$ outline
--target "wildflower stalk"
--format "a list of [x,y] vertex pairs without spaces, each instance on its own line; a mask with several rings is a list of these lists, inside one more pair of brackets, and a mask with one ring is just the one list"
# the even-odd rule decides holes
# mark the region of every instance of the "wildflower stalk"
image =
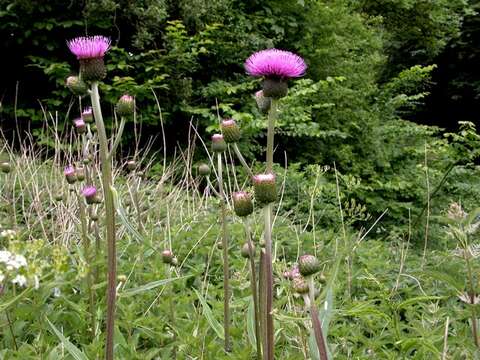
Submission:
[[254,307],[255,334],[256,338],[256,343],[257,359],[262,359],[261,339],[259,317],[259,308],[257,286],[257,278],[256,274],[254,253],[253,246],[251,238],[251,233],[249,220],[247,217],[244,222],[245,229],[248,247],[251,272],[251,286],[252,296]]
[[322,330],[321,324],[318,317],[318,311],[315,302],[315,292],[314,279],[312,275],[307,278],[309,290],[309,300],[310,316],[311,316],[313,331],[314,329],[315,338],[319,352],[320,358],[322,360],[328,360],[328,355]]
[[[170,323],[169,327],[171,328],[173,335],[173,342],[175,343],[177,338],[176,336],[175,323],[176,319],[175,318],[175,308],[173,300],[174,297],[173,284],[170,284],[170,295],[168,296],[169,302],[170,319]],[[171,265],[169,264],[165,264],[166,270],[166,276],[167,280],[172,278]],[[176,359],[176,347],[174,344],[173,349],[173,359]]]
[[469,293],[470,303],[472,304],[471,309],[472,318],[471,316],[472,326],[472,333],[476,347],[480,349],[480,344],[478,336],[478,330],[477,317],[475,305],[475,296],[474,283],[472,267],[470,262],[469,255],[467,252],[470,253],[469,246],[465,244],[463,254],[464,252],[464,258],[466,263],[468,278],[468,285],[470,289]]
[[113,360],[114,356],[114,330],[115,312],[116,290],[116,250],[115,227],[115,211],[113,197],[111,190],[113,183],[112,175],[111,154],[109,154],[107,137],[100,106],[98,87],[98,82],[94,81],[92,84],[90,93],[99,142],[103,192],[104,192],[106,225],[107,255],[107,267],[108,271],[107,280],[107,305],[106,328],[106,343],[105,356],[106,360]]
[[221,196],[220,201],[221,214],[222,234],[223,261],[224,263],[223,269],[224,303],[224,348],[226,352],[231,352],[230,335],[230,320],[229,299],[230,295],[229,282],[229,275],[228,242],[228,230],[226,220],[226,198],[223,185],[222,153],[218,152],[217,155],[217,167],[219,187],[219,192]]
[[87,225],[87,216],[84,201],[81,196],[77,192],[77,198],[79,206],[79,211],[81,227],[82,240],[84,248],[84,256],[87,270],[86,275],[86,286],[88,294],[89,302],[89,309],[91,321],[91,326],[92,338],[95,334],[95,322],[96,324],[94,301],[94,293],[92,289],[92,275],[90,267],[91,262],[90,247],[90,240],[88,236]]
[[[272,222],[273,204],[270,203],[263,208],[265,228],[264,230],[265,248],[265,291],[263,295],[265,299],[265,326],[264,349],[265,358],[268,360],[273,360],[274,356],[274,341],[273,306],[273,280],[272,257]],[[274,132],[277,113],[277,100],[272,99],[271,106],[268,115],[267,146],[266,153],[266,173],[273,173]]]
[[234,151],[242,165],[247,172],[250,178],[252,178],[254,175],[252,171],[248,165],[240,151],[236,142],[232,144],[233,146]]

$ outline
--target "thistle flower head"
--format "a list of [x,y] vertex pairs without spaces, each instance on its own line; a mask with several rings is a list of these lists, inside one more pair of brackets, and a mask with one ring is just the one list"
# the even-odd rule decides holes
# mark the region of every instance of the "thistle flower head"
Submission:
[[66,80],[66,85],[73,94],[79,96],[84,96],[87,94],[88,88],[84,81],[82,80],[77,76],[68,76]]
[[276,201],[277,195],[276,191],[275,176],[273,173],[268,173],[266,174],[259,174],[255,175],[252,179],[254,187],[255,199],[261,204],[267,204]]
[[198,167],[198,171],[199,175],[206,177],[209,175],[210,175],[211,170],[208,164],[204,163],[200,163]]
[[252,198],[250,194],[250,193],[244,191],[240,191],[232,194],[232,195],[234,210],[237,216],[244,217],[250,215],[253,211],[253,207]]
[[80,134],[85,132],[86,130],[86,126],[85,122],[82,118],[78,118],[73,121],[76,129]]
[[82,119],[83,119],[85,123],[89,123],[93,122],[93,111],[91,107],[88,107],[84,109],[82,113]]
[[269,110],[271,106],[271,98],[264,96],[264,94],[263,90],[260,90],[255,93],[255,98],[257,105],[259,109],[262,113],[267,113]]
[[172,264],[174,257],[173,252],[170,250],[167,249],[162,251],[162,259],[163,263],[168,264]]
[[67,42],[67,44],[71,52],[79,59],[88,59],[103,58],[105,54],[109,49],[111,44],[111,40],[104,36],[86,36],[75,38]]
[[309,289],[307,281],[301,276],[293,278],[292,285],[293,290],[298,293],[301,294],[307,294],[309,291]]
[[307,68],[305,61],[299,56],[291,52],[277,49],[266,49],[252,54],[245,62],[244,66],[248,74],[255,77],[280,78],[294,78],[303,76]]
[[300,273],[304,276],[308,276],[312,275],[316,273],[320,270],[320,264],[318,260],[315,256],[311,255],[304,255],[299,258],[299,260],[298,265]]
[[85,122],[82,118],[78,118],[73,121],[76,128],[84,127],[85,126]]
[[226,143],[234,143],[239,141],[241,137],[241,133],[240,129],[235,120],[231,119],[226,119],[221,122],[220,126]]
[[131,171],[135,170],[137,165],[135,161],[133,160],[128,160],[126,164],[128,170]]
[[73,166],[69,165],[64,168],[64,175],[66,176],[70,176],[75,175],[75,168]]
[[[249,242],[242,244],[241,252],[241,256],[245,258],[249,258],[250,256],[250,247],[248,243]],[[254,244],[251,244],[252,250],[252,255],[256,254],[255,253],[255,248]]]
[[133,97],[127,94],[123,94],[125,95],[121,96],[117,103],[116,108],[118,115],[123,116],[127,116],[133,114],[135,106]]
[[96,196],[97,192],[97,190],[95,186],[85,186],[87,187],[83,188],[82,193],[86,198],[91,198]]
[[226,150],[227,146],[223,135],[219,134],[215,134],[211,136],[212,144],[212,151],[215,152],[222,152]]

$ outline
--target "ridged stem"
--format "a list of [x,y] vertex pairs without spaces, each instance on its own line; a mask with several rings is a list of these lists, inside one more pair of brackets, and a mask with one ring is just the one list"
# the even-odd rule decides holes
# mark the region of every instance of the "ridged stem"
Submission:
[[92,338],[95,334],[95,323],[96,321],[95,316],[94,297],[94,293],[92,289],[92,276],[91,265],[90,244],[90,240],[88,236],[88,222],[86,210],[83,198],[77,192],[77,197],[79,208],[79,213],[83,246],[84,250],[84,256],[86,264],[86,284],[85,284],[89,299],[89,308],[91,324],[91,328]]
[[247,217],[244,222],[247,241],[249,253],[249,257],[251,273],[251,286],[252,296],[254,307],[254,317],[255,327],[256,343],[257,359],[262,359],[261,338],[260,328],[259,309],[258,297],[257,286],[257,280],[255,262],[255,256],[253,248],[253,244],[251,238],[251,233],[249,221]]
[[[274,360],[274,334],[273,311],[273,275],[272,252],[272,222],[273,204],[269,204],[263,208],[265,228],[264,230],[265,246],[265,292],[263,295],[265,298],[265,328],[264,349],[265,359],[270,360]],[[273,171],[274,134],[277,115],[277,100],[272,98],[271,106],[268,115],[267,145],[266,154],[266,173],[272,173]]]
[[217,167],[219,187],[219,192],[221,196],[220,200],[221,214],[222,237],[223,257],[223,276],[224,298],[224,348],[226,352],[231,352],[230,335],[230,319],[229,300],[230,296],[229,281],[229,269],[228,246],[229,242],[228,235],[229,237],[226,219],[226,198],[223,185],[223,173],[222,154],[217,152]]
[[97,82],[93,82],[90,93],[99,142],[102,179],[102,185],[104,194],[106,225],[107,257],[107,305],[106,328],[106,337],[105,356],[106,360],[113,360],[114,356],[114,329],[115,313],[116,291],[116,256],[115,211],[113,197],[111,190],[113,184],[111,160],[109,155],[108,142],[105,128],[101,111],[99,95]]
[[315,289],[313,276],[309,276],[307,279],[309,288],[309,297],[310,313],[312,321],[312,325],[314,332],[315,338],[319,352],[320,360],[328,360],[328,355],[322,330],[320,321],[318,317],[318,311],[316,307],[315,300]]

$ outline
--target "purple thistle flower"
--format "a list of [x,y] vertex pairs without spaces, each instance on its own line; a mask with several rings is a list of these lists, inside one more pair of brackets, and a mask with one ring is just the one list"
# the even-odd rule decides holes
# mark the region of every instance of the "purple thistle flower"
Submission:
[[305,61],[299,56],[291,52],[277,49],[266,49],[252,54],[246,61],[244,66],[248,74],[255,77],[288,78],[294,78],[303,76],[307,68]]
[[75,168],[73,166],[69,165],[64,168],[64,175],[66,176],[70,176],[75,174]]
[[82,193],[86,198],[90,198],[94,197],[97,193],[97,190],[95,186],[85,186],[87,187],[83,188]]
[[85,126],[85,123],[83,119],[82,118],[78,118],[73,121],[76,128],[81,128]]
[[71,52],[79,59],[86,59],[103,58],[105,54],[109,49],[111,44],[111,40],[104,36],[87,36],[83,37],[78,37],[66,42]]
[[93,111],[91,107],[88,107],[84,109],[81,116],[83,120],[85,123],[89,123],[93,122]]

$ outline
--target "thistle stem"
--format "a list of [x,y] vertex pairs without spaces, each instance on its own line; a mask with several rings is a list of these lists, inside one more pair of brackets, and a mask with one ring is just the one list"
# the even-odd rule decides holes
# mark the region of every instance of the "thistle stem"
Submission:
[[247,172],[250,178],[252,178],[254,175],[251,169],[248,165],[240,151],[238,147],[237,143],[233,143],[233,147],[234,151],[242,165]]
[[219,186],[219,192],[221,196],[220,201],[221,212],[222,234],[223,260],[224,264],[223,268],[224,292],[224,348],[226,352],[231,352],[230,335],[230,320],[229,299],[230,295],[229,282],[229,275],[228,242],[228,230],[226,220],[226,198],[223,186],[222,154],[217,152],[217,167]]
[[91,326],[92,338],[95,334],[95,326],[96,318],[95,320],[94,297],[94,293],[92,289],[92,278],[91,265],[90,244],[90,240],[88,236],[87,226],[88,226],[85,204],[81,196],[77,192],[77,197],[79,208],[80,219],[81,227],[82,240],[84,249],[84,256],[87,268],[86,277],[86,287],[89,299],[89,309],[91,322]]
[[[265,279],[266,281],[264,298],[265,296],[265,318],[266,324],[265,328],[264,349],[265,358],[268,360],[274,360],[274,338],[273,307],[273,286],[272,251],[272,221],[273,205],[269,204],[263,209],[265,224],[264,234],[265,242]],[[271,106],[268,115],[267,145],[266,154],[266,173],[272,173],[273,168],[274,135],[276,116],[277,118],[277,100],[272,98]]]
[[246,234],[249,253],[249,257],[251,272],[251,284],[252,296],[254,307],[254,315],[255,327],[256,343],[257,359],[262,359],[261,340],[259,317],[259,308],[257,286],[257,280],[255,264],[255,254],[254,254],[250,228],[249,219],[245,219],[244,225]]
[[318,311],[316,307],[315,300],[315,289],[313,276],[309,276],[307,280],[309,288],[309,298],[310,314],[312,321],[312,325],[314,332],[317,345],[319,351],[320,359],[323,360],[328,360],[328,355],[323,334],[320,322],[318,316]]
[[113,197],[111,190],[113,185],[111,160],[109,155],[108,142],[105,128],[101,111],[99,95],[97,82],[93,82],[90,93],[99,142],[103,192],[104,192],[106,224],[107,254],[107,267],[108,271],[107,280],[107,304],[106,327],[106,341],[105,356],[106,360],[113,360],[114,356],[114,329],[115,313],[116,291],[116,256],[115,211]]
[[469,286],[470,290],[469,293],[470,303],[472,304],[471,308],[472,318],[471,316],[472,324],[472,333],[476,347],[480,349],[480,343],[478,337],[478,331],[477,316],[475,306],[475,295],[473,275],[472,267],[469,259],[469,255],[467,254],[468,248],[467,243],[464,247],[464,257],[466,264],[467,269]]

